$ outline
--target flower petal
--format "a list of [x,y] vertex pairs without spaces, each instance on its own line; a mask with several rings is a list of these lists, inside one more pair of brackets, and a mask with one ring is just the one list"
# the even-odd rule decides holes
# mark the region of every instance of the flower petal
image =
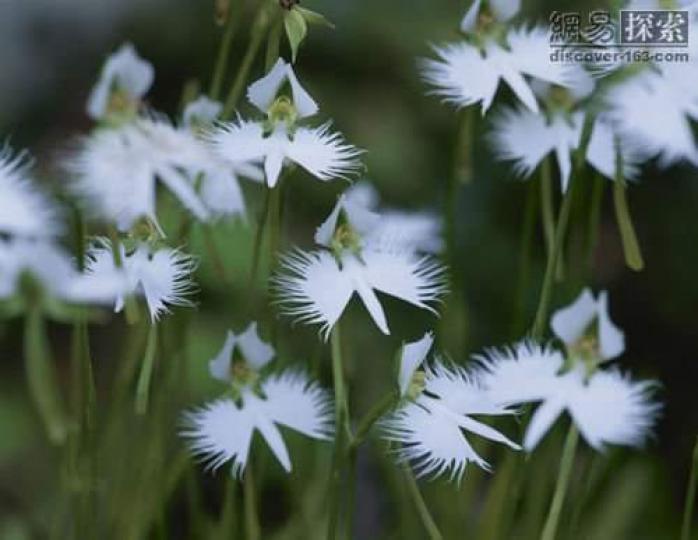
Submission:
[[579,340],[597,315],[597,303],[589,289],[585,288],[571,305],[560,309],[553,313],[551,320],[551,326],[556,336],[566,344],[572,344]]
[[241,351],[244,357],[246,362],[250,364],[255,370],[260,370],[270,362],[275,354],[274,348],[266,342],[262,341],[258,334],[258,327],[256,322],[251,322],[244,332],[237,337],[237,344]]
[[424,361],[434,342],[434,336],[433,332],[426,332],[422,338],[416,341],[404,344],[403,345],[400,357],[400,362],[398,378],[398,383],[401,397],[405,397],[413,375],[418,368]]
[[318,128],[311,129],[302,127],[297,129],[286,150],[286,157],[298,164],[311,174],[322,181],[326,181],[337,178],[344,178],[360,168],[360,162],[357,158],[362,152],[346,142],[343,136],[339,133],[330,131],[330,125],[326,124]]
[[608,295],[606,291],[602,291],[599,295],[597,302],[598,329],[601,355],[604,360],[610,360],[622,354],[625,349],[625,343],[624,334],[610,319],[608,308]]
[[539,406],[534,413],[527,427],[523,445],[527,452],[532,452],[537,446],[540,441],[560,415],[565,408],[565,402],[559,399],[548,399]]
[[231,368],[233,352],[236,345],[237,337],[232,331],[228,331],[224,345],[215,357],[209,361],[209,372],[212,377],[223,382],[229,382],[231,379]]

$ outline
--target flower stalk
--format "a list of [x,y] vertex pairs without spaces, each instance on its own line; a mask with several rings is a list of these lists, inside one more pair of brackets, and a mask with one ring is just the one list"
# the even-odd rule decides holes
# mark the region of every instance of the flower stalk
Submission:
[[245,469],[244,480],[244,506],[245,526],[246,538],[249,540],[260,540],[261,536],[261,532],[257,514],[256,489],[254,477],[251,464]]
[[150,325],[143,362],[137,384],[135,403],[135,410],[137,414],[142,415],[146,413],[148,409],[150,390],[150,384],[154,367],[155,359],[157,348],[157,340],[158,328],[154,323]]
[[413,473],[409,467],[405,465],[404,471],[410,497],[411,497],[430,540],[443,540],[443,536],[440,531],[425,502]]
[[641,271],[644,267],[644,261],[635,230],[629,208],[627,197],[627,187],[623,172],[623,157],[618,139],[616,137],[615,146],[615,153],[616,157],[615,166],[614,197],[614,206],[619,229],[626,263],[629,268],[635,271]]

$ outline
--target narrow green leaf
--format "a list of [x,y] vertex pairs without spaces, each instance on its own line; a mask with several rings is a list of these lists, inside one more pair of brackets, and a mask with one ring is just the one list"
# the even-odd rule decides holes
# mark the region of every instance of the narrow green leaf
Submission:
[[621,237],[626,264],[631,269],[635,271],[640,271],[644,269],[644,261],[630,213],[627,198],[627,192],[626,185],[623,173],[623,164],[622,153],[620,149],[619,143],[616,139],[616,166],[614,188],[614,204],[617,221]]
[[296,11],[301,14],[307,24],[324,26],[328,28],[334,29],[336,26],[323,15],[314,11],[298,6],[294,6],[292,11]]
[[293,62],[295,62],[299,48],[307,33],[307,26],[306,21],[301,13],[299,13],[296,9],[292,9],[285,14],[284,19],[284,25],[291,49]]

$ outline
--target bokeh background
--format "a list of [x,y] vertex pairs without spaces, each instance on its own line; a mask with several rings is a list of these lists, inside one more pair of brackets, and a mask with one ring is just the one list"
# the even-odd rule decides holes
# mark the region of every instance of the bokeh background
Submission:
[[[477,118],[472,181],[452,189],[459,114],[428,95],[417,73],[417,58],[429,54],[429,44],[452,39],[468,2],[439,0],[304,0],[303,6],[321,12],[337,25],[335,30],[312,28],[298,58],[297,72],[321,106],[321,117],[330,118],[351,142],[367,150],[365,175],[378,187],[386,205],[408,209],[455,210],[456,260],[451,260],[454,283],[441,321],[387,299],[393,335],[386,338],[371,324],[361,306],[352,305],[345,328],[345,353],[350,362],[352,407],[358,416],[389,388],[393,355],[402,340],[417,338],[427,328],[441,326],[440,347],[459,363],[486,347],[499,346],[523,337],[533,318],[545,260],[542,232],[536,227],[527,268],[522,263],[522,226],[530,185],[515,178],[506,164],[494,163],[486,144],[487,118]],[[260,280],[256,297],[248,292],[248,273],[254,225],[263,195],[257,186],[244,184],[250,208],[248,223],[220,224],[213,239],[226,271],[225,280],[216,272],[205,237],[195,228],[185,248],[200,256],[198,310],[179,310],[166,324],[182,329],[160,354],[154,388],[166,381],[177,391],[158,393],[152,419],[125,414],[119,422],[110,420],[113,403],[131,398],[114,395],[112,381],[124,375],[124,358],[138,358],[143,337],[109,316],[91,331],[100,410],[96,428],[101,435],[98,481],[86,488],[66,480],[69,458],[47,444],[24,388],[20,321],[0,321],[0,539],[69,538],[70,507],[87,491],[105,528],[96,538],[209,538],[226,490],[226,474],[209,475],[182,457],[183,444],[176,438],[178,411],[215,396],[221,389],[207,380],[206,362],[220,345],[227,327],[242,328],[251,317],[268,320]],[[592,180],[587,177],[574,207],[564,279],[555,289],[554,306],[570,302],[584,285],[610,290],[612,318],[626,331],[627,351],[618,363],[638,375],[659,378],[665,407],[654,438],[641,452],[613,450],[595,459],[587,448],[581,453],[571,500],[581,515],[566,518],[563,529],[568,538],[610,539],[663,539],[677,536],[692,448],[698,429],[698,278],[698,172],[678,166],[662,173],[650,165],[630,192],[631,209],[647,264],[641,274],[625,268],[612,207],[610,183],[606,186],[599,240],[590,260],[585,248]],[[67,180],[58,165],[76,137],[92,129],[83,107],[105,56],[126,40],[156,67],[156,80],[147,102],[158,111],[177,116],[184,85],[196,80],[204,90],[209,84],[222,29],[214,25],[213,0],[0,0],[0,133],[13,147],[30,149],[40,177],[52,191],[60,191]],[[432,481],[423,487],[447,538],[527,538],[554,479],[562,428],[529,460],[511,460],[495,449],[482,448],[496,468],[492,475],[469,468],[460,486]],[[295,471],[287,480],[262,445],[254,447],[264,472],[260,506],[265,538],[312,538],[322,530],[323,500],[330,448],[290,436]],[[355,538],[424,538],[395,469],[376,442],[360,454]],[[342,184],[322,185],[297,172],[286,188],[283,246],[311,246],[313,230],[330,210]],[[328,350],[312,328],[292,327],[282,318],[277,325],[282,362],[308,364],[329,385]],[[496,514],[495,495],[515,488],[511,468],[525,471],[516,519]],[[69,388],[69,329],[58,325],[50,329],[57,363]],[[233,75],[246,45],[248,24],[243,24],[233,44],[230,71]],[[545,22],[552,6],[525,3],[528,19]],[[171,230],[182,217],[175,205],[163,199]],[[262,57],[254,66],[252,77],[262,76]],[[248,0],[244,21],[250,21],[252,1]],[[581,9],[574,2],[553,9]],[[515,422],[502,428],[516,435]]]

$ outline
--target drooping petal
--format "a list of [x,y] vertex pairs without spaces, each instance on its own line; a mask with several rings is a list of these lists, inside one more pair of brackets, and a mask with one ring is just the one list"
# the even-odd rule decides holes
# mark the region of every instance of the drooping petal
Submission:
[[526,430],[523,446],[527,452],[532,452],[537,446],[540,441],[549,430],[553,424],[564,410],[566,405],[564,400],[552,398],[545,401],[535,410]]
[[342,271],[330,253],[321,251],[307,253],[299,249],[282,258],[281,263],[282,272],[273,278],[273,284],[278,294],[282,313],[293,317],[297,320],[309,324],[320,324],[323,335],[326,340],[330,331],[343,312],[354,291],[350,277]]
[[277,130],[267,138],[267,151],[264,162],[264,168],[267,185],[271,188],[275,187],[279,179],[286,154],[289,148],[289,142],[286,133],[282,131]]
[[231,378],[231,368],[233,352],[236,345],[237,337],[232,331],[228,331],[224,345],[215,357],[209,361],[209,372],[212,377],[223,382],[229,382]]
[[401,396],[405,397],[413,375],[418,368],[424,361],[433,344],[434,340],[433,332],[426,332],[422,338],[414,342],[407,343],[403,345],[400,357],[400,363],[398,377],[398,384]]
[[247,395],[245,403],[245,407],[253,408],[256,412],[255,417],[255,427],[261,434],[269,447],[286,472],[290,472],[292,469],[291,462],[287,447],[279,430],[270,418],[267,417],[263,409],[264,405],[264,401],[251,395]]
[[362,152],[346,142],[343,136],[339,133],[330,131],[330,123],[316,128],[298,128],[295,133],[286,150],[286,157],[299,165],[312,175],[321,180],[326,181],[338,178],[346,178],[352,173],[359,169],[361,164],[358,157]]
[[487,60],[497,72],[500,78],[505,81],[520,101],[531,111],[535,113],[539,113],[539,108],[536,97],[522,73],[521,66],[510,52],[501,48],[498,43],[490,42],[487,47],[486,52]]
[[240,349],[245,360],[248,363],[256,370],[260,370],[270,362],[275,354],[274,348],[266,342],[262,341],[258,333],[258,326],[256,322],[251,322],[243,333],[238,336],[237,341],[237,345]]
[[511,65],[524,74],[560,86],[566,87],[573,86],[577,78],[578,66],[550,61],[550,50],[549,29],[543,26],[513,28],[507,34],[507,40],[509,47]]
[[333,417],[333,405],[329,394],[316,383],[311,381],[305,373],[292,370],[287,370],[281,373],[273,375],[262,383],[262,391],[266,397],[261,406],[265,414],[275,422],[299,432],[309,437],[326,440],[331,438],[333,431],[332,421]]
[[87,105],[87,112],[90,117],[96,120],[101,118],[105,114],[112,89],[116,87],[119,91],[125,92],[133,100],[139,99],[147,93],[154,80],[154,71],[153,66],[138,55],[132,44],[126,42],[114,53],[110,55],[103,67],[99,80],[92,90]]
[[200,409],[185,414],[184,418],[185,426],[181,432],[182,436],[190,440],[190,448],[206,465],[210,469],[214,471],[227,462],[232,460],[231,471],[234,476],[241,477],[247,462],[255,424],[254,416],[249,408],[245,407],[239,408],[231,399],[221,399],[206,405]]
[[571,397],[569,405],[571,414],[585,440],[596,449],[601,451],[606,444],[632,446],[640,446],[651,431],[661,407],[651,396],[652,390],[657,384],[652,381],[635,382],[617,370],[599,371]]
[[315,236],[315,242],[319,245],[330,247],[332,238],[336,230],[339,220],[340,214],[344,211],[344,216],[355,231],[363,237],[370,236],[372,232],[375,228],[380,226],[381,217],[358,202],[349,198],[348,194],[349,190],[345,194],[341,195],[332,211],[326,220],[317,228]]

